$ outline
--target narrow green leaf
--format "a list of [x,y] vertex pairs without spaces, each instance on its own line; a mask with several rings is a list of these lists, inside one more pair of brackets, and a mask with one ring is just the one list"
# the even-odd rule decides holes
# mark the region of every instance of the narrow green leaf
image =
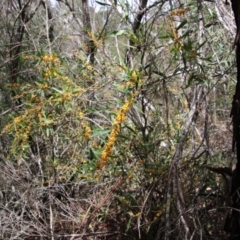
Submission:
[[92,137],[101,136],[105,136],[109,134],[110,130],[95,129],[92,135]]
[[117,36],[126,35],[129,33],[125,30],[117,30],[110,32],[108,35],[108,37],[112,37]]
[[103,150],[102,148],[100,149],[94,150],[96,149],[90,148],[89,149],[89,153],[90,159],[93,159],[91,160],[95,159],[99,159],[99,157],[100,157]]
[[49,137],[50,135],[50,129],[48,128],[46,128],[46,136]]
[[137,134],[137,133],[134,129],[129,126],[126,125],[125,127],[135,134]]
[[126,231],[127,233],[130,228],[131,222],[131,218],[130,218],[127,224],[127,227],[125,233]]
[[166,75],[163,73],[158,71],[154,71],[152,72],[158,75],[166,78]]
[[182,22],[181,23],[176,29],[179,30],[180,29],[187,24],[187,20],[185,20]]
[[112,6],[109,4],[104,2],[98,1],[96,0],[96,3],[100,4],[98,5],[107,6]]
[[54,87],[52,87],[52,89],[61,94],[63,93],[63,91]]

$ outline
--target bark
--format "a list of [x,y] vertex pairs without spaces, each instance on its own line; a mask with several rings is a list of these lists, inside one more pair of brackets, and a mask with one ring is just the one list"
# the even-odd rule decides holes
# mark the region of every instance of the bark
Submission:
[[[26,31],[25,30],[25,26],[33,17],[37,11],[42,1],[39,1],[39,2],[36,6],[35,10],[30,14],[29,10],[32,3],[32,1],[30,0],[26,1],[23,5],[22,1],[18,0],[18,13],[13,26],[11,30],[10,31],[10,41],[9,58],[10,56],[9,66],[8,66],[10,74],[9,73],[10,78],[9,80],[11,84],[13,84],[17,82],[19,68],[20,66],[19,57],[21,52],[23,39]],[[15,107],[17,104],[17,106],[21,105],[21,100],[18,100],[20,101],[14,103]],[[12,95],[14,96],[15,95],[14,91],[12,91]]]
[[43,1],[42,0],[42,4],[45,10],[46,10],[47,20],[46,18],[47,22],[47,36],[49,40],[50,44],[53,43],[54,39],[54,31],[53,20],[53,16],[51,8]]
[[89,57],[91,65],[92,64],[94,63],[94,55],[96,47],[95,46],[94,41],[90,38],[89,33],[93,32],[92,31],[92,28],[90,18],[90,12],[88,0],[82,0],[82,7],[83,17],[82,22],[83,20],[84,36],[84,41],[87,48],[87,56]]
[[[134,34],[136,34],[140,27],[143,16],[147,12],[143,10],[145,10],[147,6],[148,0],[140,0],[138,13],[136,15],[133,22],[132,29]],[[129,42],[129,48],[128,48],[126,53],[125,60],[127,66],[132,67],[132,65],[133,51],[135,43],[130,39]],[[135,49],[138,51],[141,49]]]
[[231,231],[231,239],[233,239],[240,234],[240,226],[239,222],[240,218],[240,211],[239,213],[240,205],[239,197],[240,192],[239,187],[240,189],[240,36],[240,2],[237,0],[231,0],[232,4],[232,9],[234,14],[237,30],[235,40],[236,55],[237,69],[237,81],[235,93],[233,97],[232,107],[231,114],[233,125],[233,151],[236,150],[236,155],[237,159],[236,168],[232,176],[232,188],[231,192],[232,202],[232,210],[230,231]]

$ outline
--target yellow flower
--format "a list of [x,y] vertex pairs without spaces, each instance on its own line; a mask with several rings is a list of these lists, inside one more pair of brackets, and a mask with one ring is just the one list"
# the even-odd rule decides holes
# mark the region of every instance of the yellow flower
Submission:
[[183,8],[181,9],[175,10],[170,13],[170,16],[178,16],[182,15],[190,10],[188,9],[190,8],[185,8],[184,10]]
[[14,83],[10,86],[12,86],[12,88],[19,88],[20,85],[18,83]]
[[156,216],[159,217],[162,215],[162,211],[158,211],[160,212],[157,212]]
[[138,217],[142,214],[139,212],[135,214],[135,217]]
[[133,71],[131,75],[131,79],[129,79],[133,82],[136,82],[138,77],[138,76],[136,72],[137,71]]
[[58,75],[58,74],[55,70],[53,73],[54,78],[55,77],[59,76]]
[[117,114],[117,116],[116,116],[114,121],[114,125],[119,124],[125,120],[126,118],[126,117],[123,113],[119,112],[121,113]]
[[131,105],[131,100],[127,101],[122,107],[121,110],[125,112],[126,113],[129,109]]
[[87,163],[87,160],[85,159],[81,159],[82,164],[83,163]]
[[83,135],[85,138],[85,139],[89,140],[91,137],[92,130],[91,129],[86,122],[82,122],[81,124],[84,130]]
[[175,128],[176,130],[180,130],[181,126],[182,125],[178,122],[175,123]]
[[84,112],[80,111],[79,113],[79,117],[82,118],[84,116]]
[[125,104],[119,109],[113,123],[113,127],[112,130],[109,135],[108,140],[102,153],[101,156],[99,164],[99,169],[102,169],[105,165],[107,163],[107,159],[111,154],[113,150],[113,146],[115,143],[118,135],[120,131],[120,127],[122,122],[125,121],[127,112],[131,106],[133,99],[132,95],[130,99],[131,100],[126,100]]
[[119,66],[118,69],[117,67],[118,72],[122,72],[124,69],[123,68]]
[[42,90],[45,90],[49,88],[50,87],[46,84],[41,84],[40,87]]
[[11,128],[12,124],[8,124],[4,127],[3,132],[3,133],[8,132]]
[[173,146],[170,147],[171,151],[175,151],[175,146],[171,145]]
[[56,58],[52,55],[51,54],[48,58],[48,59],[50,62],[54,62]]
[[101,155],[102,160],[106,159],[108,154],[107,154],[106,150],[104,150]]
[[21,116],[19,116],[13,119],[15,120],[13,121],[15,124],[20,123],[22,119]]
[[52,74],[50,69],[49,69],[44,73],[44,77],[47,78],[51,76]]
[[41,58],[41,59],[43,62],[47,62],[48,60],[48,55],[46,55]]
[[71,93],[64,93],[62,97],[62,100],[63,102],[71,100]]
[[41,57],[41,61],[46,62],[53,62],[51,63],[56,62],[58,61],[58,59],[55,55],[51,54],[47,54]]
[[135,85],[135,82],[131,81],[133,82],[128,82],[123,86],[126,87],[131,87]]
[[132,174],[131,173],[127,175],[127,179],[131,179],[132,178]]
[[87,70],[92,71],[93,69],[94,68],[90,65],[87,65],[86,68]]

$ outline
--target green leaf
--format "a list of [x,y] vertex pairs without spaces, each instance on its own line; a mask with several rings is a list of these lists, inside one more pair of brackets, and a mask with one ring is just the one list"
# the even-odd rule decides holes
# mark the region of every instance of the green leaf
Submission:
[[132,33],[129,37],[132,42],[136,44],[137,43],[139,43],[139,39],[133,34]]
[[92,137],[101,136],[107,136],[109,134],[110,130],[95,129],[93,132]]
[[190,31],[186,31],[183,35],[181,35],[179,39],[182,40],[180,39],[184,39],[190,35]]
[[46,128],[46,136],[49,137],[50,135],[50,129],[48,128]]
[[63,93],[63,91],[54,87],[52,87],[52,89],[61,94]]
[[128,35],[128,31],[124,30],[117,30],[110,32],[108,35],[108,37],[111,37],[124,35]]
[[130,137],[122,134],[119,134],[117,137],[124,140],[130,140]]
[[127,224],[127,227],[125,233],[126,231],[127,233],[130,228],[131,222],[131,218],[130,218]]
[[137,133],[134,129],[129,126],[126,125],[125,127],[135,134],[137,134]]
[[187,24],[187,20],[185,20],[182,22],[181,23],[176,29],[179,30],[180,29]]
[[153,71],[153,73],[154,73],[165,78],[166,78],[166,75],[164,73],[157,71]]
[[119,30],[116,32],[116,36],[119,36],[124,34],[128,34],[129,33],[125,30]]
[[203,43],[198,46],[197,50],[198,50],[204,45],[206,45],[204,44],[208,41],[206,39]]
[[158,38],[161,39],[167,39],[171,37],[170,34],[166,34],[168,35],[159,35]]
[[99,157],[100,157],[103,150],[104,149],[98,149],[96,150],[92,148],[89,148],[89,157],[91,160],[95,159],[99,159]]
[[112,6],[109,4],[104,2],[98,1],[96,0],[96,3],[100,4],[98,5],[107,6]]

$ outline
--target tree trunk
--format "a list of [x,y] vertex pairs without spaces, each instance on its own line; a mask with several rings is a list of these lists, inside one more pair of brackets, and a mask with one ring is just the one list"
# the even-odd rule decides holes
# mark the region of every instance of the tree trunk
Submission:
[[232,107],[231,114],[233,125],[233,141],[232,145],[233,151],[236,149],[237,162],[235,171],[233,172],[232,179],[232,191],[231,189],[232,204],[231,227],[231,239],[239,239],[240,231],[240,223],[239,225],[240,213],[239,211],[240,207],[240,200],[239,196],[240,192],[240,139],[240,41],[239,34],[240,34],[239,30],[240,24],[239,25],[240,17],[240,2],[237,0],[231,0],[237,29],[235,41],[236,54],[237,70],[237,81],[235,94],[233,97]]

